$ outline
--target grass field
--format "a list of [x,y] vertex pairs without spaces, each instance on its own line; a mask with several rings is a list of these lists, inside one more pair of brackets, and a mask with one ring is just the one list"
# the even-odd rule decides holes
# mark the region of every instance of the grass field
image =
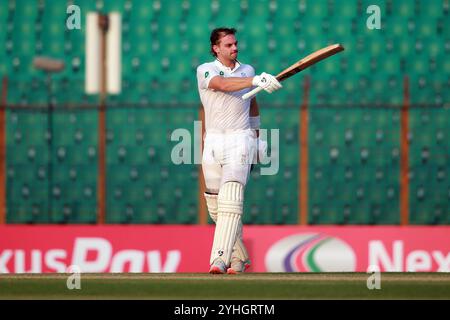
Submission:
[[228,275],[212,275],[199,273],[191,274],[179,274],[81,274],[81,289],[68,290],[66,283],[69,275],[65,274],[38,274],[0,275],[0,299],[171,299],[324,299],[450,299],[450,273],[381,273],[381,289],[368,290],[367,285],[367,280],[370,275],[365,273],[252,273],[234,276]]

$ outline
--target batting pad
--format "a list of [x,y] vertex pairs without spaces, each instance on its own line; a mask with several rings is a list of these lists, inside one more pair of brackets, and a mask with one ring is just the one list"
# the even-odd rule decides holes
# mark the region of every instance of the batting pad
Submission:
[[[238,225],[238,229],[235,243],[233,249],[232,254],[232,258],[236,257],[242,261],[246,261],[249,259],[248,252],[243,242],[242,237],[242,229],[243,227],[241,219]],[[218,195],[212,194],[204,193],[209,214],[212,220],[216,223],[217,222],[218,200],[217,202]],[[211,254],[210,260],[214,260]]]
[[215,222],[217,221],[217,217],[218,205],[217,199],[218,195],[214,194],[212,194],[204,193],[208,210],[208,212],[212,220]]
[[218,212],[211,257],[210,264],[212,264],[215,259],[220,258],[224,261],[227,267],[230,263],[233,247],[236,241],[238,229],[241,222],[241,217],[243,209],[244,188],[242,184],[235,182],[226,182],[220,189],[218,196]]
[[238,225],[238,229],[236,237],[235,245],[234,245],[232,253],[232,257],[236,257],[240,259],[241,261],[245,262],[250,259],[246,248],[243,242],[242,237],[242,229],[243,225],[242,224],[242,220],[240,220]]

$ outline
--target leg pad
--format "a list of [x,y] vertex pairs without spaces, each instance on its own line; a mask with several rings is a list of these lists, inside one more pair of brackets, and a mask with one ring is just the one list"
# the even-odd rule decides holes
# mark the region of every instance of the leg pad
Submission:
[[230,264],[232,251],[236,241],[241,223],[241,217],[243,209],[244,192],[244,188],[242,184],[235,182],[227,182],[220,189],[218,197],[218,212],[210,264],[217,258],[221,258],[227,266]]

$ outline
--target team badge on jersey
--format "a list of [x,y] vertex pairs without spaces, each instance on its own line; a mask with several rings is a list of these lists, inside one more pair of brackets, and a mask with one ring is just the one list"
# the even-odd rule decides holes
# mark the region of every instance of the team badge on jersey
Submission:
[[206,79],[209,75],[209,72],[207,72],[209,71],[205,72],[205,77]]

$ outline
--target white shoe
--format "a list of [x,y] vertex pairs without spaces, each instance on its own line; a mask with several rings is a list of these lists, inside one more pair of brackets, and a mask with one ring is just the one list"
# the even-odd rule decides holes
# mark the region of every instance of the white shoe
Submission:
[[226,273],[227,269],[227,268],[225,264],[222,259],[218,258],[216,258],[213,263],[212,263],[210,268],[209,273],[214,274],[222,274]]
[[245,261],[245,262],[237,258],[233,258],[235,259],[232,259],[230,267],[227,269],[227,273],[230,274],[235,274],[245,272],[245,270],[249,268],[250,266],[250,262],[249,260]]

